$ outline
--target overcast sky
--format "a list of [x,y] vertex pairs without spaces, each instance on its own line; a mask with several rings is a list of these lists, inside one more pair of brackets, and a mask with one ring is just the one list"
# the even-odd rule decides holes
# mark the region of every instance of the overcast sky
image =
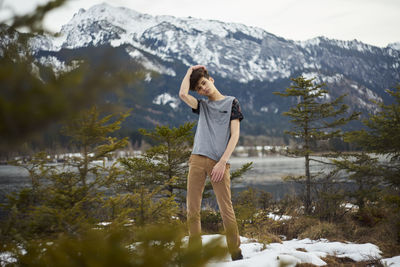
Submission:
[[[88,8],[95,4],[105,2],[115,6],[124,6],[140,12],[152,15],[171,15],[179,17],[185,17],[190,16],[199,18],[220,20],[226,22],[237,22],[252,26],[258,26],[273,34],[292,40],[304,40],[319,36],[343,40],[351,40],[355,39],[370,44],[383,47],[392,42],[400,42],[400,0],[70,0],[65,6],[49,14],[45,19],[45,24],[51,31],[59,31],[62,25],[68,22],[80,8]],[[16,12],[20,14],[33,10],[38,3],[45,3],[49,0],[0,0],[1,5],[0,16],[1,21],[11,14],[8,10],[9,6]]]

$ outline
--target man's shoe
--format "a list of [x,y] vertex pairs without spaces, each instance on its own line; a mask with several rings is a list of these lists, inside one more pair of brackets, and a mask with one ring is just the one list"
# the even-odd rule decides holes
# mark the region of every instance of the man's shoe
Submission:
[[241,250],[238,251],[238,252],[231,254],[232,261],[241,260],[243,259],[243,256]]

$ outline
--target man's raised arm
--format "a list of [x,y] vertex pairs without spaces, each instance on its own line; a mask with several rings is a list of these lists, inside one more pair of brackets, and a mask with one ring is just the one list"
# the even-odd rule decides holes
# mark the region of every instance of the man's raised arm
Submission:
[[179,97],[188,105],[192,108],[196,109],[198,105],[198,102],[196,98],[190,95],[189,94],[190,81],[190,77],[193,71],[194,70],[200,68],[205,68],[205,67],[201,65],[197,65],[189,68],[185,76],[182,81],[179,93]]

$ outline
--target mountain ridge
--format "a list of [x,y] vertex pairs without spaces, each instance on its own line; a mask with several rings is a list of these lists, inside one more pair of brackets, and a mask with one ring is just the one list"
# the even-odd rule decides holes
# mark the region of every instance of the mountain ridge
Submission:
[[[400,51],[396,49],[396,43],[389,47],[381,48],[355,40],[345,41],[331,39],[321,36],[305,41],[288,40],[267,32],[263,29],[242,24],[192,18],[178,18],[171,16],[153,16],[125,8],[115,7],[103,3],[78,12],[61,30],[62,37],[54,38],[39,36],[32,43],[32,48],[45,64],[47,56],[54,63],[56,58],[61,62],[67,58],[72,58],[83,49],[90,51],[114,48],[120,61],[139,61],[146,69],[159,73],[158,81],[150,71],[144,83],[147,89],[148,101],[142,105],[157,109],[170,108],[171,122],[175,124],[185,118],[194,118],[175,114],[185,110],[177,95],[180,81],[189,65],[201,64],[206,65],[221,87],[229,94],[237,96],[248,113],[248,123],[272,123],[276,129],[282,130],[285,125],[278,125],[277,119],[281,111],[286,110],[291,103],[287,100],[280,99],[272,95],[273,91],[282,90],[290,85],[290,78],[302,75],[326,83],[331,92],[323,101],[347,93],[347,103],[351,105],[351,109],[374,113],[377,107],[370,100],[380,101],[388,99],[384,91],[393,87],[400,81]],[[264,131],[270,126],[263,126],[259,133]]]

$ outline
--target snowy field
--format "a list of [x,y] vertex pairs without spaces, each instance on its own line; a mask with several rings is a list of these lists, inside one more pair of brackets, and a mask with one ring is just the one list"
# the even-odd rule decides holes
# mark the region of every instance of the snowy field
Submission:
[[[241,237],[241,247],[244,258],[243,260],[232,262],[228,254],[224,260],[217,262],[210,262],[207,267],[262,267],[295,266],[299,263],[309,263],[318,266],[323,266],[327,264],[321,259],[329,255],[337,257],[345,257],[350,258],[355,261],[364,261],[376,259],[380,259],[383,264],[391,267],[400,266],[400,256],[386,259],[381,259],[381,252],[377,246],[370,243],[363,244],[359,244],[335,242],[330,242],[324,239],[318,240],[312,240],[308,239],[283,241],[282,244],[278,243],[272,243],[265,246],[261,243],[255,242],[245,237]],[[220,235],[203,235],[203,243],[209,242]],[[225,238],[222,239],[224,243]]]

